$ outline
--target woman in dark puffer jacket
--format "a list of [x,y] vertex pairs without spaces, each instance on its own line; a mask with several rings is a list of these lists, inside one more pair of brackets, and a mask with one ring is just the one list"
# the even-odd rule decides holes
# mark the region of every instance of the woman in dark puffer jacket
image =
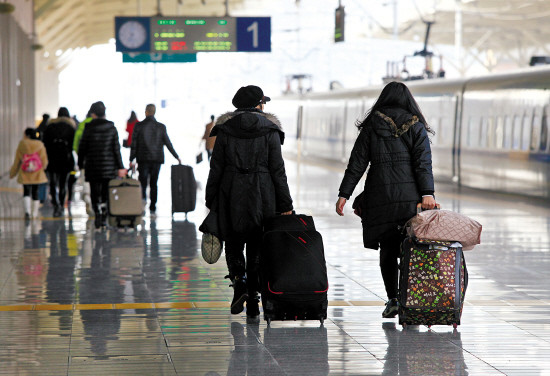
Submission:
[[128,171],[124,168],[120,152],[120,145],[117,131],[113,123],[105,119],[105,105],[101,102],[95,102],[90,109],[91,117],[94,119],[86,126],[80,142],[78,156],[78,164],[80,169],[85,169],[85,178],[90,184],[92,206],[95,213],[95,229],[106,226],[108,190],[108,184],[110,180],[118,177],[124,177]]
[[343,207],[352,194],[355,187],[369,166],[363,197],[359,210],[362,219],[364,248],[380,249],[380,267],[388,299],[382,316],[386,318],[396,317],[398,309],[398,261],[400,246],[405,236],[397,229],[416,214],[416,204],[421,201],[423,209],[433,209],[435,204],[430,143],[428,133],[434,133],[427,124],[415,100],[405,84],[391,81],[382,91],[378,99],[368,113],[366,118],[358,126],[360,132],[353,148],[345,174],[340,186],[339,198],[336,204],[336,212],[343,217]]
[[[259,286],[259,255],[263,233],[262,228],[263,220],[279,213],[287,215],[292,213],[293,208],[281,151],[284,135],[277,118],[273,115],[263,112],[265,103],[270,100],[258,86],[249,85],[238,90],[232,102],[237,111],[224,114],[216,122],[210,136],[217,136],[210,164],[210,171],[206,188],[206,205],[209,209],[217,211],[221,239],[225,241],[226,259],[230,278],[233,283],[234,295],[231,306],[231,314],[242,313],[246,301],[248,317],[259,316],[258,296]],[[246,263],[243,253],[246,243]]]

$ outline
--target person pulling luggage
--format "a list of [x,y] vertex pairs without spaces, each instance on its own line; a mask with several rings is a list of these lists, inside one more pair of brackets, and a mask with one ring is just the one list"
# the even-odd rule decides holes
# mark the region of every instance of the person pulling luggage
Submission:
[[[259,289],[259,259],[263,233],[262,226],[264,219],[275,216],[277,212],[286,215],[292,214],[293,208],[281,148],[284,141],[284,134],[279,121],[274,115],[263,112],[266,102],[270,101],[259,86],[249,85],[239,89],[233,98],[232,103],[238,110],[225,113],[218,118],[210,136],[217,136],[210,163],[210,170],[206,187],[206,207],[218,213],[220,239],[225,241],[226,260],[229,273],[227,277],[233,282],[234,294],[231,304],[231,314],[240,314],[243,310],[246,301],[246,316],[255,317],[259,315],[258,295]],[[243,254],[246,244],[246,260]]]
[[145,111],[145,119],[135,125],[132,136],[130,159],[130,169],[134,169],[135,164],[132,160],[137,159],[137,165],[142,191],[142,199],[145,207],[147,196],[147,187],[149,184],[150,190],[150,204],[149,209],[152,216],[156,215],[157,194],[158,190],[157,183],[161,166],[164,162],[164,145],[181,165],[181,160],[173,147],[166,130],[166,126],[155,119],[156,107],[154,104],[147,104]]
[[93,119],[85,128],[80,142],[78,156],[78,167],[85,170],[85,180],[90,182],[92,207],[95,213],[95,219],[94,224],[96,229],[107,226],[107,212],[108,190],[109,181],[117,177],[125,177],[127,173],[122,161],[118,133],[114,123],[105,118],[105,106],[103,102],[99,101],[92,104],[90,111],[91,116]]
[[433,209],[436,204],[434,196],[434,184],[430,143],[427,133],[435,134],[428,125],[417,103],[405,84],[398,82],[391,82],[385,86],[379,97],[362,122],[358,126],[360,131],[351,153],[347,168],[339,189],[339,198],[336,204],[337,215],[344,216],[343,210],[355,187],[369,166],[362,200],[357,205],[357,213],[362,219],[364,248],[380,249],[380,268],[388,299],[385,309],[381,315],[385,318],[394,318],[398,312],[398,261],[401,244],[406,236],[397,229],[416,214],[416,204],[421,201],[423,209]]

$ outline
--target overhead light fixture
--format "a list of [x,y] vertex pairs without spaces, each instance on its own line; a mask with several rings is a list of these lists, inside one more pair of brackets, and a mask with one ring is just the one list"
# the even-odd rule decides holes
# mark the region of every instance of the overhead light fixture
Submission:
[[58,49],[55,53],[56,56],[58,57],[62,55],[63,51],[60,49]]

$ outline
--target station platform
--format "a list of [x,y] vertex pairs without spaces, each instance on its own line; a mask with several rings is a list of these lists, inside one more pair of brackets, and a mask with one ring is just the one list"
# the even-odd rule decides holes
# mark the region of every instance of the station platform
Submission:
[[461,324],[455,331],[451,326],[399,326],[396,319],[382,319],[385,297],[376,251],[363,249],[360,219],[354,215],[348,202],[345,217],[339,217],[334,210],[343,167],[285,160],[296,212],[313,215],[317,229],[323,236],[330,284],[328,318],[322,326],[318,321],[274,321],[269,328],[263,319],[247,322],[246,314],[232,315],[228,312],[233,290],[228,285],[224,256],[215,264],[209,265],[201,259],[199,226],[205,216],[204,189],[208,172],[208,162],[193,166],[199,185],[197,209],[192,213],[171,215],[169,164],[161,169],[157,218],[145,215],[143,226],[136,231],[95,231],[78,196],[65,218],[53,219],[51,206],[41,208],[43,218],[24,223],[20,191],[0,187],[0,375],[191,375],[195,376],[250,375],[550,375],[550,204],[538,201],[457,188],[446,184],[436,184],[436,196],[443,208],[460,211],[483,224],[482,244],[465,254],[469,281]]

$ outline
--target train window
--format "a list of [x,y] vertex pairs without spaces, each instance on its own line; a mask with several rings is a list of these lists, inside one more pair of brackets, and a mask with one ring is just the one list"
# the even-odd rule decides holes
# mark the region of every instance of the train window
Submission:
[[512,149],[516,150],[520,149],[521,141],[521,117],[517,115],[514,116],[513,127],[512,148]]
[[487,143],[487,134],[486,119],[482,117],[481,119],[480,117],[479,130],[479,137],[477,143],[476,143],[478,147],[486,147]]
[[466,133],[464,136],[464,138],[466,142],[466,146],[470,147],[474,146],[472,145],[472,141],[473,137],[472,136],[474,124],[474,119],[470,116],[468,119],[468,124],[466,129]]
[[436,120],[438,131],[439,136],[438,138],[441,145],[444,145],[448,139],[447,134],[447,124],[445,124],[442,118],[437,118]]
[[532,129],[531,136],[531,140],[529,148],[532,151],[536,151],[539,145],[540,140],[541,126],[541,117],[539,114],[535,114],[533,117],[531,131]]
[[543,115],[542,119],[541,128],[541,136],[540,147],[540,151],[546,151],[548,146],[548,127],[547,112],[547,108],[546,108]]
[[496,118],[495,133],[495,147],[500,150],[503,146],[504,142],[504,120],[502,116],[497,116]]
[[509,116],[505,116],[504,119],[504,134],[503,147],[506,149],[511,149],[512,145],[512,135],[513,129],[512,118]]
[[489,148],[494,148],[495,146],[495,129],[494,118],[492,117],[488,117],[487,120],[486,140],[486,144],[482,144],[485,146]]
[[521,150],[528,150],[530,141],[531,127],[531,118],[532,117],[527,114],[525,114],[523,118],[522,127],[521,146]]

